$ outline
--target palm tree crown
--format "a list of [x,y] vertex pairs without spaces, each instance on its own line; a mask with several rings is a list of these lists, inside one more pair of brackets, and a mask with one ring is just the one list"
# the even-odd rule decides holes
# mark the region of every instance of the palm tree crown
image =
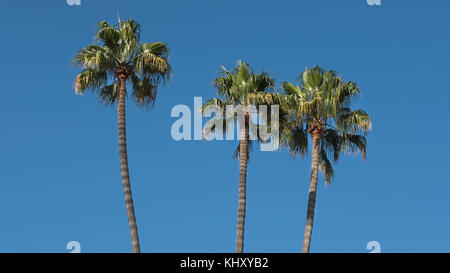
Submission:
[[[213,83],[219,97],[208,100],[202,107],[203,112],[207,107],[212,105],[220,107],[223,111],[222,116],[217,118],[223,118],[224,123],[223,128],[229,128],[233,123],[237,115],[237,111],[230,116],[226,116],[225,110],[227,105],[242,106],[247,115],[254,114],[248,106],[254,106],[254,110],[258,111],[260,106],[265,105],[280,105],[282,100],[282,95],[273,92],[275,83],[274,79],[270,77],[269,73],[263,72],[259,74],[255,74],[250,66],[242,61],[238,61],[237,65],[231,72],[224,67],[221,68],[220,76],[215,79]],[[247,130],[253,128],[257,129],[260,124],[255,124],[253,119],[247,117],[246,124]],[[205,129],[214,130],[214,122],[206,123]],[[235,158],[239,156],[239,144],[234,154]],[[256,132],[253,132],[259,141],[263,141]],[[270,108],[268,109],[269,119],[266,125],[270,125]],[[253,142],[249,140],[248,144],[250,150]]]
[[141,43],[140,38],[140,25],[132,19],[121,22],[119,18],[119,23],[114,26],[109,25],[107,22],[103,21],[98,24],[98,31],[96,37],[96,42],[102,41],[103,45],[94,44],[86,47],[78,51],[72,61],[73,65],[82,68],[75,81],[75,90],[77,94],[83,94],[87,89],[98,93],[99,100],[107,104],[114,104],[118,97],[118,91],[120,86],[119,79],[123,79],[132,85],[132,96],[138,106],[146,106],[155,102],[158,84],[162,81],[165,82],[170,78],[172,70],[168,62],[168,48],[163,42],[145,43]]
[[292,155],[302,157],[308,153],[308,134],[318,133],[321,139],[320,148],[320,168],[324,173],[326,182],[330,183],[334,173],[331,163],[328,158],[330,154],[336,163],[341,152],[354,152],[361,151],[364,160],[366,156],[366,140],[364,136],[371,128],[372,124],[369,115],[363,110],[350,110],[351,98],[360,94],[360,90],[355,82],[345,82],[333,71],[326,71],[316,66],[310,69],[306,69],[299,77],[300,86],[295,86],[289,82],[283,82],[283,88],[285,95],[285,103],[289,118],[287,125],[282,127],[282,142],[289,147]]

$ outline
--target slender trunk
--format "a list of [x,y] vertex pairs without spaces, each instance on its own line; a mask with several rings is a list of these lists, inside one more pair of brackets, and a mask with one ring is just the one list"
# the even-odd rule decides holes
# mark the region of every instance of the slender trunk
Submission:
[[129,174],[127,157],[126,134],[126,117],[125,108],[126,86],[126,78],[122,76],[119,76],[120,86],[118,97],[117,111],[118,113],[118,128],[119,146],[120,164],[121,170],[122,184],[124,192],[126,208],[127,212],[132,243],[132,249],[134,253],[140,253],[140,247],[134,208],[132,195]]
[[317,188],[318,178],[319,161],[320,143],[321,134],[316,131],[311,132],[313,143],[312,159],[311,168],[310,182],[308,203],[307,216],[302,251],[304,253],[309,253],[313,226],[314,220],[315,208]]
[[248,155],[248,141],[247,120],[247,116],[245,119],[244,126],[240,126],[240,133],[241,137],[240,142],[239,161],[240,165],[239,182],[239,193],[238,216],[237,228],[236,251],[238,253],[243,253],[244,243],[244,228],[245,224],[246,204],[246,183]]

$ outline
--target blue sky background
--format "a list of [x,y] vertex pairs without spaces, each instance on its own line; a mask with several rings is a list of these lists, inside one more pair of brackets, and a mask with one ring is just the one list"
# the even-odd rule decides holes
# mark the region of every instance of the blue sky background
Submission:
[[[239,1],[146,1],[82,0],[82,6],[68,6],[65,1],[3,1],[0,16],[3,21],[0,48],[1,64],[0,135],[0,252],[65,252],[66,243],[73,240],[80,241],[83,252],[129,252],[131,245],[120,177],[115,108],[98,105],[95,95],[75,96],[73,86],[76,71],[70,67],[70,59],[77,50],[93,42],[97,21],[116,22],[118,10],[124,19],[131,17],[142,24],[142,41],[165,41],[170,47],[174,76],[171,83],[161,88],[156,105],[151,111],[143,111],[129,104],[127,113],[129,165],[142,250],[146,252],[234,252],[238,189],[238,162],[231,157],[237,142],[173,141],[170,134],[171,125],[176,119],[170,117],[170,110],[177,104],[193,105],[193,96],[202,96],[206,99],[217,94],[211,84],[222,64],[231,69],[239,58],[251,64],[256,72],[267,71],[278,81],[294,81],[305,66],[317,65],[340,72],[344,80],[355,80],[360,86],[364,95],[355,104],[371,113],[374,128],[368,137],[368,158],[364,164],[359,156],[341,156],[332,186],[325,187],[320,179],[311,252],[366,252],[366,243],[375,240],[381,243],[382,252],[447,252],[450,240],[450,180],[448,160],[450,130],[446,126],[450,96],[448,73],[450,38],[450,2],[445,0],[383,0],[381,6],[368,6],[365,0]],[[300,160],[291,158],[286,150],[261,153],[257,147],[252,154],[248,169],[248,200],[245,245],[246,252],[299,252],[304,230],[309,179],[310,157]]]

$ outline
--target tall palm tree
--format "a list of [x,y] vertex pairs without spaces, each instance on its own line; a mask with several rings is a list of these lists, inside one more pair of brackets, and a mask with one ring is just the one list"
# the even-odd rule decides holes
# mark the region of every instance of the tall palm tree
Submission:
[[[223,120],[224,127],[228,129],[230,125],[233,126],[235,120],[238,115],[237,111],[231,115],[227,115],[225,109],[227,105],[242,107],[244,117],[239,120],[240,136],[240,140],[234,156],[239,158],[239,191],[238,214],[237,228],[236,253],[242,253],[244,248],[244,233],[246,209],[246,190],[247,166],[252,142],[249,137],[249,128],[258,128],[259,124],[254,124],[251,117],[252,113],[249,107],[254,106],[257,111],[261,105],[266,105],[279,104],[281,96],[273,93],[274,81],[268,73],[255,74],[248,64],[238,61],[237,67],[230,71],[222,67],[221,75],[214,80],[214,85],[218,92],[218,98],[213,98],[207,101],[202,107],[202,112],[209,106],[218,106],[223,112],[218,119]],[[213,132],[216,129],[213,123],[209,123],[204,126]],[[258,134],[257,139],[263,141]]]
[[140,26],[135,20],[119,21],[118,24],[113,26],[104,21],[99,23],[96,38],[96,43],[85,47],[78,51],[72,61],[73,65],[82,69],[75,79],[75,94],[83,94],[87,89],[98,94],[99,101],[108,105],[112,105],[117,102],[118,129],[120,164],[122,183],[132,242],[132,249],[134,253],[140,252],[140,246],[129,176],[126,141],[126,130],[125,101],[128,94],[127,87],[132,89],[131,95],[137,106],[143,107],[151,105],[155,102],[158,84],[168,81],[171,75],[171,68],[168,62],[168,48],[163,42],[145,43],[140,42]]
[[360,94],[360,90],[355,82],[345,82],[333,71],[326,71],[317,66],[306,70],[299,76],[300,86],[295,86],[287,81],[283,83],[287,110],[290,115],[289,126],[285,127],[282,133],[282,142],[290,147],[291,154],[303,156],[307,153],[308,145],[308,133],[312,138],[312,157],[307,215],[302,251],[307,254],[310,250],[310,246],[314,219],[318,177],[318,172],[320,168],[324,173],[326,183],[330,183],[331,179],[334,175],[334,170],[328,157],[332,155],[335,163],[338,159],[340,153],[352,153],[360,151],[364,160],[366,156],[366,140],[364,135],[371,129],[372,125],[369,115],[364,110],[351,110],[350,105],[352,97]]

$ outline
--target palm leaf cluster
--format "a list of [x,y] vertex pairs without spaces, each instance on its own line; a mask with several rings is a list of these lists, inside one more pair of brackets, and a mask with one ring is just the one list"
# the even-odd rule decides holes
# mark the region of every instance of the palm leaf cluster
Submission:
[[[119,86],[119,76],[124,77],[131,86],[132,91],[131,95],[137,105],[142,106],[152,105],[156,99],[157,91],[157,87],[160,82],[165,82],[170,78],[172,70],[168,62],[168,48],[163,42],[146,43],[142,43],[140,39],[141,27],[135,20],[120,21],[120,19],[118,24],[113,26],[104,21],[98,23],[98,31],[96,37],[96,44],[90,45],[78,51],[72,61],[73,65],[77,67],[81,67],[82,71],[77,76],[75,82],[75,90],[77,94],[82,94],[87,90],[97,92],[100,101],[106,104],[113,104],[117,101]],[[98,44],[101,41],[102,45]]]
[[315,130],[321,133],[320,154],[320,167],[324,174],[326,183],[330,183],[331,179],[334,175],[334,171],[330,159],[334,162],[338,161],[340,153],[354,153],[360,151],[365,160],[367,142],[364,135],[370,130],[372,125],[369,115],[364,110],[351,110],[350,106],[351,98],[360,94],[360,90],[355,82],[345,82],[333,71],[326,71],[316,65],[312,68],[307,68],[298,78],[300,85],[296,86],[289,82],[283,82],[285,109],[288,113],[288,117],[284,124],[287,126],[282,129],[281,141],[289,148],[292,155],[302,157],[308,153],[308,134]]
[[[249,147],[248,151],[251,151],[253,138],[261,142],[266,142],[270,140],[262,138],[258,132],[261,125],[270,127],[266,130],[270,132],[271,117],[271,105],[279,105],[283,102],[281,94],[274,92],[275,81],[266,71],[259,74],[254,73],[251,67],[246,62],[238,61],[237,65],[233,70],[229,71],[225,67],[221,67],[220,76],[215,79],[213,84],[217,91],[217,97],[209,99],[202,107],[201,111],[203,112],[210,106],[215,106],[219,108],[221,112],[216,118],[223,121],[222,129],[222,133],[226,133],[228,129],[233,127],[238,117],[238,111],[227,113],[226,107],[231,105],[240,107],[246,117],[245,124],[246,128],[250,131],[248,142]],[[257,121],[255,116],[259,111],[262,106],[266,106],[269,119],[263,124]],[[214,120],[212,120],[205,125],[205,132],[214,132],[216,129]],[[240,143],[239,143],[234,153],[234,157],[238,158]],[[244,127],[244,122],[240,121],[239,125]]]

